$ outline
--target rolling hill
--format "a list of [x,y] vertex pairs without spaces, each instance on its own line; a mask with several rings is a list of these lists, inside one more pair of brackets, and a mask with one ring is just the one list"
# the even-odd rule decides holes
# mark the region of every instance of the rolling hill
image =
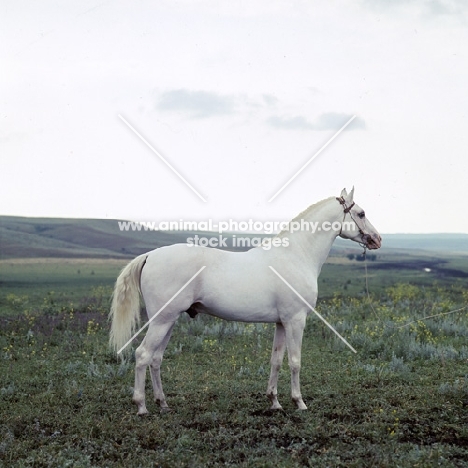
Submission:
[[[53,218],[34,218],[7,216],[0,216],[0,258],[62,257],[69,258],[87,257],[102,258],[130,258],[155,248],[180,242],[186,242],[187,238],[195,234],[210,237],[210,233],[191,231],[121,231],[117,220]],[[388,234],[383,236],[383,246],[378,255],[386,255],[397,252],[403,254],[416,251],[421,253],[434,254],[468,255],[468,234]],[[350,250],[359,250],[358,245],[339,239],[334,243],[334,252],[338,254]],[[246,233],[241,236],[247,237]]]

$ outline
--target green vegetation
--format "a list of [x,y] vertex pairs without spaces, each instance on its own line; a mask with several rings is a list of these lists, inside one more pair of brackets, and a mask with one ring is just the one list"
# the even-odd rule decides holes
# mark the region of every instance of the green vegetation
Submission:
[[[359,352],[356,356],[319,321],[311,315],[304,338],[301,383],[307,412],[297,412],[289,398],[289,372],[286,359],[280,375],[279,394],[285,411],[271,412],[265,396],[273,331],[272,325],[230,323],[203,316],[180,318],[165,355],[162,372],[163,384],[172,412],[161,414],[151,399],[151,387],[147,381],[149,417],[139,418],[132,402],[133,360],[122,362],[108,351],[108,311],[112,284],[125,261],[93,261],[1,262],[0,304],[0,466],[11,467],[172,466],[325,467],[426,466],[468,466],[468,310],[452,312],[468,305],[467,278],[420,274],[420,269],[378,269],[379,260],[368,265],[370,297],[366,295],[364,265],[344,257],[333,257],[320,278],[321,299],[318,309]],[[428,320],[419,319],[444,313]]]
[[1,315],[18,313],[18,309],[12,308],[10,303],[6,299],[9,294],[27,298],[23,308],[36,308],[44,298],[48,297],[50,301],[69,306],[83,301],[95,285],[104,285],[111,288],[117,276],[128,260],[72,259],[11,259],[0,261],[0,280],[1,290],[0,299]]

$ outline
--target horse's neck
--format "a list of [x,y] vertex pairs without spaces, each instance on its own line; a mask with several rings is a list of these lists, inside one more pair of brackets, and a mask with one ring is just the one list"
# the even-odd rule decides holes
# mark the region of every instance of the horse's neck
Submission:
[[[308,222],[309,230],[300,230],[293,233],[288,233],[289,239],[289,247],[292,253],[296,255],[305,266],[318,276],[324,263],[328,257],[333,243],[340,231],[332,229],[332,224],[337,221],[342,222],[342,210],[339,209],[339,205],[334,205],[332,200],[328,200],[316,207],[306,211],[295,220],[301,222],[303,219],[303,225]],[[309,224],[313,222],[313,227]],[[315,232],[311,231],[315,228]]]

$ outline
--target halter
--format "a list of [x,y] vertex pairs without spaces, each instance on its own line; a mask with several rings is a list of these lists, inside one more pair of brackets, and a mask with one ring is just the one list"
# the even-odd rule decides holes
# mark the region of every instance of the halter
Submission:
[[344,206],[344,212],[345,214],[349,212],[353,207],[355,204],[355,202],[354,202],[348,207],[346,206],[346,202],[344,199],[344,197],[336,197],[340,204]]
[[[344,215],[342,225],[348,212],[351,218],[354,222],[358,229],[360,234],[364,237],[366,236],[366,235],[352,215],[351,210],[354,207],[355,203],[354,201],[350,206],[347,206],[344,197],[340,196],[342,197],[336,197],[337,201],[345,208],[343,209]],[[365,256],[367,245],[359,241],[359,245],[361,245],[364,249],[364,254]],[[339,235],[341,235],[342,230],[342,226],[341,226]]]

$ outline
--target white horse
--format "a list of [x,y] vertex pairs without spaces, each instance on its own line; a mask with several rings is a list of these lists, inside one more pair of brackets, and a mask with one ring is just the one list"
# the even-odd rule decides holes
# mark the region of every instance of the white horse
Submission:
[[[160,375],[161,361],[175,323],[182,313],[188,312],[192,318],[199,312],[234,321],[276,323],[271,360],[271,372],[267,389],[272,409],[282,409],[277,397],[278,374],[287,346],[291,380],[291,395],[299,410],[307,409],[301,396],[299,376],[301,363],[301,347],[306,318],[312,309],[268,267],[272,267],[314,308],[318,294],[317,279],[334,241],[337,236],[355,241],[371,249],[378,249],[381,244],[381,237],[365,216],[364,210],[353,202],[353,189],[348,195],[344,188],[340,197],[331,197],[311,206],[291,221],[291,227],[301,225],[302,229],[294,232],[284,230],[276,237],[279,245],[268,250],[259,246],[246,252],[230,252],[217,249],[177,244],[157,249],[139,256],[125,267],[116,282],[110,316],[112,320],[110,342],[114,350],[119,350],[128,342],[139,323],[141,291],[150,321],[146,336],[136,351],[135,381],[133,399],[140,415],[146,414],[145,393],[146,367],[150,367],[155,402],[164,410],[169,410],[162,387]],[[304,229],[312,222],[316,232]]]

